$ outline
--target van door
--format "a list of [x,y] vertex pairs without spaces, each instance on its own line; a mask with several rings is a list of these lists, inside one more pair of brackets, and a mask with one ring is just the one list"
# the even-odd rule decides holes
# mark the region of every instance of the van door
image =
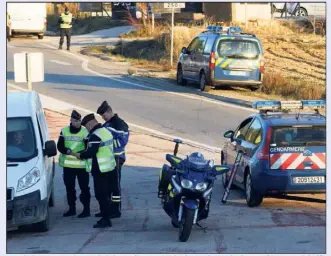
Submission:
[[184,77],[192,80],[194,76],[193,69],[194,71],[193,65],[194,65],[192,57],[194,54],[194,52],[199,42],[199,37],[196,37],[190,44],[187,49],[189,51],[182,57],[184,58],[183,73]]
[[232,39],[222,37],[218,42],[216,49],[218,58],[216,59],[215,74],[215,80],[250,81],[260,81],[260,63],[262,54],[262,50],[256,40],[241,38]]
[[[45,174],[47,185],[48,195],[50,194],[52,186],[53,180],[53,179],[52,158],[49,157],[43,154],[42,160],[44,169],[43,171]],[[37,119],[39,134],[41,140],[42,148],[43,150],[45,147],[45,143],[48,139],[48,130],[49,129],[45,128],[45,124],[43,118],[43,114],[42,110],[38,110],[37,113]]]
[[204,69],[204,57],[203,53],[207,38],[206,36],[200,36],[198,40],[197,44],[193,53],[191,56],[192,63],[192,67],[193,79],[199,81],[200,77],[200,70],[203,69]]

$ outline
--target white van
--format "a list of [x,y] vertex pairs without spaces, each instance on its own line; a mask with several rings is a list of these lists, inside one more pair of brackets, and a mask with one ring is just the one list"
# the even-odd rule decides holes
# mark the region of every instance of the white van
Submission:
[[33,35],[37,35],[39,39],[43,39],[44,34],[46,30],[47,24],[47,3],[27,3],[22,2],[18,3],[7,3],[7,12],[9,13],[11,20],[11,35],[20,34],[28,35],[32,34]]
[[30,92],[8,92],[7,103],[7,230],[11,230],[25,225],[32,224],[35,231],[42,232],[49,230],[49,207],[54,206],[54,202],[53,183],[55,171],[55,161],[54,157],[57,153],[55,141],[49,139],[47,122],[44,113],[39,96],[35,91]]

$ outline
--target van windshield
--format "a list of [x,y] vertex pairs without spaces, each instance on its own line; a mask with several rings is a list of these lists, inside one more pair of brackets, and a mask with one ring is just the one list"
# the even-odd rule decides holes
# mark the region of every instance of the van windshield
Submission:
[[221,57],[235,58],[242,59],[257,59],[261,53],[257,43],[255,41],[245,40],[220,40],[218,45],[217,48],[218,55]]
[[38,153],[36,143],[35,135],[31,118],[27,117],[20,117],[18,118],[7,118],[7,161],[24,162],[29,160],[35,157]]

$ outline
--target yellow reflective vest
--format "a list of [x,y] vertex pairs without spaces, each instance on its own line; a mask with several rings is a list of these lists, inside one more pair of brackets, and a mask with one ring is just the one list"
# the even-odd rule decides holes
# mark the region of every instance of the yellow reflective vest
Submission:
[[67,14],[63,13],[62,12],[61,16],[63,23],[60,24],[60,28],[70,28],[73,26],[71,25],[72,19],[72,14],[70,13]]
[[[70,131],[70,126],[68,126],[63,129],[62,130],[62,134],[64,138],[64,145],[65,147],[70,149],[73,153],[77,153],[85,150],[85,146],[84,139],[86,139],[88,135],[88,131],[85,127],[81,126],[81,130],[77,133],[73,135]],[[81,160],[71,155],[67,155],[61,154],[59,158],[59,164],[61,167],[76,168],[80,168],[84,169],[86,165],[86,161],[85,160]]]

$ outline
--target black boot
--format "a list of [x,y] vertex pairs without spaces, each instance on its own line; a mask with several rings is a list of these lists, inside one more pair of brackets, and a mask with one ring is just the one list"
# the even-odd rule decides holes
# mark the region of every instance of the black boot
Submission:
[[60,47],[57,49],[62,50],[62,46],[58,46]]
[[94,225],[93,228],[101,228],[112,227],[112,223],[111,223],[110,219],[106,218],[104,218],[100,219],[98,222],[97,220],[97,224]]
[[70,51],[70,47],[67,47],[67,51]]
[[74,207],[70,207],[68,211],[63,214],[63,217],[67,217],[76,215],[76,208]]
[[102,216],[101,212],[97,213],[96,212],[95,217],[102,217]]
[[121,213],[119,212],[115,213],[111,213],[110,216],[111,219],[118,218],[122,217],[121,216]]
[[90,212],[90,208],[88,207],[84,207],[83,211],[78,215],[78,218],[83,218],[90,217],[91,216]]

